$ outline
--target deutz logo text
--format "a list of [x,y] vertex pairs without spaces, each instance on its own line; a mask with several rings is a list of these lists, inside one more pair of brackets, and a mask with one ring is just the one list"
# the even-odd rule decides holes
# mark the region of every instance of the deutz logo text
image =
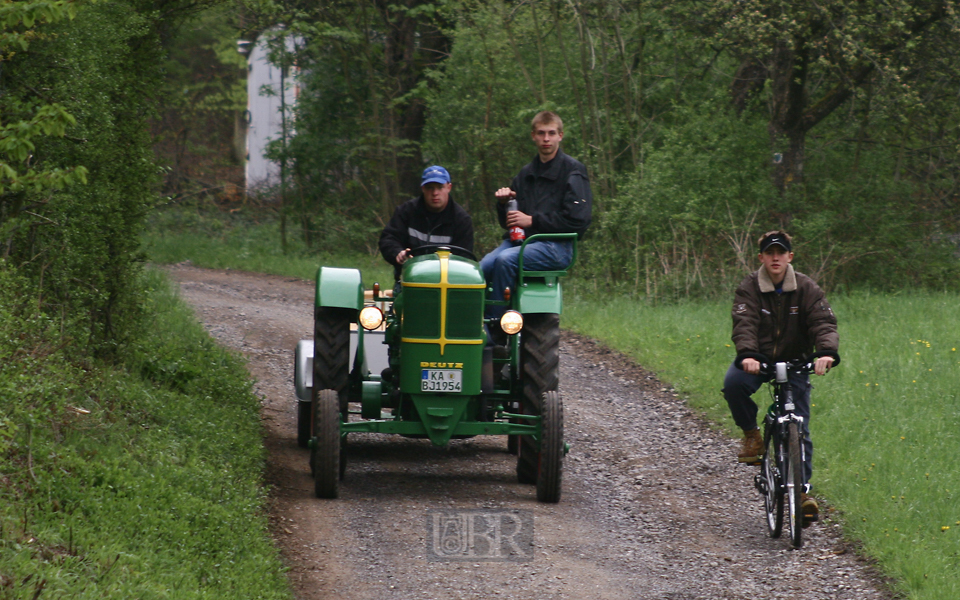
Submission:
[[455,369],[463,369],[463,363],[445,362],[421,362],[420,365],[422,368]]

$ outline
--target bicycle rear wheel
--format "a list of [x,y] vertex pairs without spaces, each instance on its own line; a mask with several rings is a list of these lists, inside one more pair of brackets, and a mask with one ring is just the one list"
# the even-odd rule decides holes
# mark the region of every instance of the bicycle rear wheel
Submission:
[[765,453],[761,462],[761,471],[764,484],[764,498],[767,527],[770,538],[777,538],[781,535],[783,522],[783,488],[780,470],[778,466],[778,438],[774,431],[775,425],[768,425],[765,429]]
[[800,438],[798,423],[792,422],[788,424],[788,438],[787,442],[788,454],[785,479],[787,500],[789,508],[789,528],[792,548],[800,548],[802,544],[801,533],[803,519],[801,505],[801,492],[803,488],[802,470],[803,466],[801,457]]

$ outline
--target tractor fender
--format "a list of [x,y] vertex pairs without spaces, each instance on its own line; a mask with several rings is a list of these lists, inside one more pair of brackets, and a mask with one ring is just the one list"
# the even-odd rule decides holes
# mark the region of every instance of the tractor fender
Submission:
[[313,368],[314,346],[313,340],[300,340],[297,344],[295,352],[295,361],[294,380],[297,400],[308,402],[312,400],[311,396],[313,384]]
[[323,307],[342,308],[360,310],[363,306],[364,296],[360,271],[356,269],[338,268],[323,266],[318,271],[316,281],[315,307]]
[[539,313],[562,314],[562,292],[559,278],[555,277],[542,278],[525,278],[522,287],[518,290],[516,307],[522,314]]

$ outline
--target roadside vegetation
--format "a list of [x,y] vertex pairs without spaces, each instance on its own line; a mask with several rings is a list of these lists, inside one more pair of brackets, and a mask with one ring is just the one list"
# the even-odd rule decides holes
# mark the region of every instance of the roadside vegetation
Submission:
[[[144,271],[140,242],[143,220],[155,205],[165,169],[157,162],[151,128],[163,129],[161,95],[190,88],[168,80],[180,33],[199,10],[223,3],[170,0],[159,5],[131,0],[93,2],[17,0],[3,3],[0,24],[0,445],[0,597],[13,599],[72,598],[287,598],[291,595],[267,528],[259,406],[241,361],[216,346],[156,274]],[[195,49],[199,61],[214,54]]]
[[264,458],[258,401],[241,360],[215,344],[159,273],[148,271],[142,281],[144,311],[153,316],[148,327],[114,364],[72,361],[54,322],[33,312],[35,297],[18,297],[16,281],[7,270],[0,270],[0,396],[4,399],[0,421],[0,577],[0,596],[13,599],[60,597],[80,599],[180,598],[187,599],[250,598],[278,599],[291,598],[280,559],[269,537],[262,473]]

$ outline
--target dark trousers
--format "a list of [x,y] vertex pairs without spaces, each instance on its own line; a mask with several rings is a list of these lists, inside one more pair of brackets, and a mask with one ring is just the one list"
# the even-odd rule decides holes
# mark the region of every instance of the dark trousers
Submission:
[[[772,376],[765,376],[749,374],[732,364],[726,374],[722,391],[737,426],[744,430],[751,430],[757,428],[758,407],[751,397],[764,383],[770,380]],[[795,414],[804,418],[804,425],[802,429],[803,442],[805,450],[804,483],[808,483],[812,475],[812,465],[813,447],[809,432],[811,386],[808,374],[791,374],[791,381],[794,391]]]

